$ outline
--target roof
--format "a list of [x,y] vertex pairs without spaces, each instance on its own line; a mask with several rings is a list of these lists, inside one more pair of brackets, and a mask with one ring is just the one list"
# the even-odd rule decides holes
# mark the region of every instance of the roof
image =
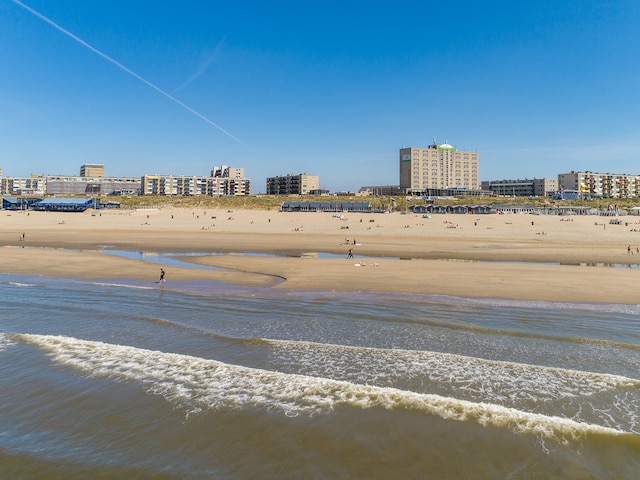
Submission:
[[287,201],[282,204],[282,209],[293,209],[316,210],[342,211],[347,210],[357,210],[361,211],[370,209],[370,203],[366,202],[291,202]]
[[38,203],[42,205],[86,205],[92,203],[92,198],[59,198],[49,198],[42,200]]
[[455,150],[455,146],[454,148],[452,145],[445,143],[444,144],[440,144],[437,148],[440,150]]

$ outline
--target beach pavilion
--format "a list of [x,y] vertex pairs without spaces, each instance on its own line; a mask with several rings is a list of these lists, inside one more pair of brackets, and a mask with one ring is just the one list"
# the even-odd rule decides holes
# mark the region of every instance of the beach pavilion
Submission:
[[286,212],[363,212],[368,213],[372,211],[371,204],[367,202],[288,202],[283,203],[281,207],[281,211]]
[[39,198],[18,198],[2,197],[2,209],[7,210],[26,210],[30,208],[35,203],[42,200]]
[[35,203],[32,206],[33,210],[40,211],[72,212],[83,212],[90,208],[99,208],[99,204],[94,202],[94,198],[48,198]]

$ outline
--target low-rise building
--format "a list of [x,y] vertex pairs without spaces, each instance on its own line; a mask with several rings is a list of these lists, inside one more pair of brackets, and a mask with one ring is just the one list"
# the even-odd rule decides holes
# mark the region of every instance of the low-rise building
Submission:
[[140,183],[140,178],[134,177],[130,178],[124,177],[94,177],[72,176],[46,176],[45,191],[47,195],[59,196],[94,195],[135,194],[139,194],[141,187]]
[[364,186],[359,189],[356,195],[361,196],[365,196],[369,195],[374,196],[400,196],[405,194],[405,190],[401,189],[399,185],[385,185],[383,186]]
[[556,179],[540,178],[542,179],[527,179],[483,181],[481,185],[482,190],[489,191],[496,195],[505,196],[543,197],[553,194],[557,189],[558,184]]
[[32,204],[32,209],[38,211],[76,212],[83,212],[90,208],[97,208],[98,203],[94,202],[93,198],[89,197],[90,198],[50,198],[41,200]]
[[41,198],[29,197],[22,197],[18,198],[2,197],[2,209],[7,210],[27,210],[31,208],[34,203],[41,201]]

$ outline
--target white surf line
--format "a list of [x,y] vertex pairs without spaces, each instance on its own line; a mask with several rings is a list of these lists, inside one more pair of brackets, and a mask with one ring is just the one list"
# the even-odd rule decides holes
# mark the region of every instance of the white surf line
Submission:
[[149,393],[163,396],[166,400],[193,413],[211,410],[258,408],[281,411],[288,415],[311,415],[327,413],[339,406],[350,406],[364,409],[378,407],[391,410],[400,408],[419,411],[449,420],[472,421],[484,426],[507,428],[518,433],[527,433],[567,442],[577,440],[588,434],[624,435],[628,432],[558,417],[542,415],[486,403],[478,403],[430,394],[423,394],[392,388],[379,387],[295,374],[289,374],[228,364],[221,362],[179,354],[168,353],[59,336],[17,334],[13,337],[46,349],[57,362],[77,369],[89,376],[141,383]]
[[[455,376],[474,378],[495,376],[497,371],[516,374],[517,378],[536,376],[542,378],[543,382],[557,384],[560,379],[580,383],[573,389],[583,393],[623,387],[640,387],[640,380],[620,375],[585,371],[499,360],[493,360],[451,353],[416,350],[390,349],[319,343],[303,341],[260,339],[276,349],[275,354],[279,354],[278,349],[282,350],[284,354],[291,353],[300,364],[306,360],[311,366],[320,361],[314,352],[324,355],[329,352],[352,360],[355,355],[384,356],[384,361],[402,361],[413,367],[428,367],[428,374],[434,374],[433,370],[438,368],[440,362],[445,362],[446,372],[451,372],[451,367],[457,365],[463,366]],[[339,360],[333,356],[331,362]],[[513,377],[508,379],[509,383],[514,381]],[[376,360],[367,358],[367,362]]]
[[32,284],[26,283],[17,282],[9,281],[8,284],[12,286],[19,287],[33,287],[37,286],[36,284]]
[[148,286],[136,285],[120,283],[116,283],[102,282],[92,281],[94,282],[88,282],[93,285],[98,286],[112,287],[125,288],[135,289],[148,290],[155,290],[156,288]]
[[15,4],[19,6],[56,29],[62,33],[127,73],[193,114],[229,137],[247,148],[252,149],[250,147],[228,131],[212,121],[202,114],[136,73],[111,57],[99,50],[45,16],[27,5],[17,0],[10,0]]

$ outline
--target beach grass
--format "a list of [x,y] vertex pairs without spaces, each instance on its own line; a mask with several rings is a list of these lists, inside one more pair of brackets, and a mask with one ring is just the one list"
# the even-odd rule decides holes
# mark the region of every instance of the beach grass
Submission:
[[[395,211],[402,211],[413,205],[419,205],[427,202],[418,196],[409,200],[403,196],[360,196],[354,195],[332,196],[323,196],[295,195],[289,196],[269,195],[225,196],[146,196],[116,197],[122,208],[157,207],[228,209],[233,210],[278,210],[284,202],[312,202],[316,201],[331,202],[369,202],[373,210],[383,210],[390,208]],[[574,206],[584,206],[603,211],[609,209],[614,208],[627,211],[634,207],[640,206],[640,199],[602,199],[580,200],[553,200],[547,197],[527,198],[523,197],[466,196],[438,198],[428,202],[437,205],[455,206],[460,205],[479,205],[528,204],[536,208],[542,208]]]

